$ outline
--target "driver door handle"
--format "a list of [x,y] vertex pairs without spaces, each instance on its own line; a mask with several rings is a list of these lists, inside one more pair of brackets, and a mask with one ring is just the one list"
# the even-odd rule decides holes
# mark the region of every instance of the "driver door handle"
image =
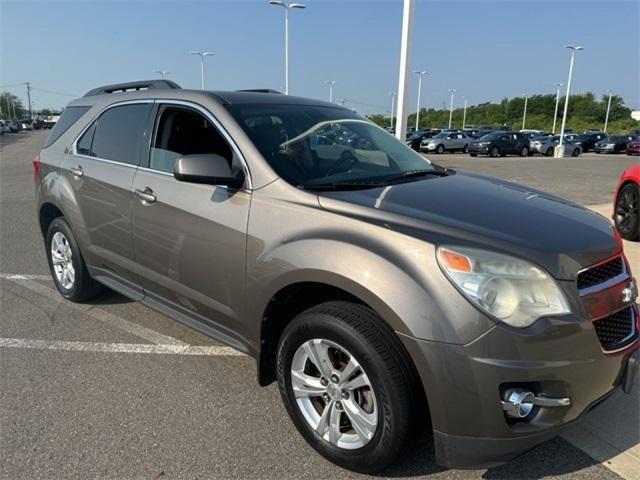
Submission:
[[77,166],[79,167],[71,167],[70,170],[71,174],[76,177],[82,177],[84,174],[83,170],[81,166]]
[[153,191],[148,187],[144,188],[144,190],[136,189],[135,188],[134,194],[144,203],[153,203],[155,202],[157,198]]

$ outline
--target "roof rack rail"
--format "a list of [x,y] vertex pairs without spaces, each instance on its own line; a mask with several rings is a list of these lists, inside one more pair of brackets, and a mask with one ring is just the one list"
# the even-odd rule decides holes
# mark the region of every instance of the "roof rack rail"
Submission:
[[131,91],[137,91],[151,89],[180,89],[181,87],[176,83],[170,80],[162,79],[157,79],[155,80],[147,80],[132,82],[108,85],[95,88],[87,92],[84,97],[106,94],[117,93]]
[[261,93],[278,94],[282,94],[281,92],[273,89],[268,89],[264,88],[266,89],[248,89],[236,90],[239,92],[252,92]]

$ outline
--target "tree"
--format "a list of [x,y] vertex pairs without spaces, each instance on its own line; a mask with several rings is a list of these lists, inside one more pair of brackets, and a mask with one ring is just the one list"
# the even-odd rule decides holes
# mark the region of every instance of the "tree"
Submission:
[[42,109],[40,112],[40,116],[44,118],[50,117],[52,114],[51,110],[47,109]]
[[25,116],[26,110],[23,105],[21,100],[15,95],[9,92],[4,92],[0,93],[0,117],[7,119],[16,120]]

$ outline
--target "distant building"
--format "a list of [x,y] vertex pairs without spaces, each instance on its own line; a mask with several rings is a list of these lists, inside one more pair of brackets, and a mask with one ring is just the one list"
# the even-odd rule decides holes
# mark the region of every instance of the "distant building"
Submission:
[[640,121],[640,110],[636,110],[631,112],[631,117],[635,120]]

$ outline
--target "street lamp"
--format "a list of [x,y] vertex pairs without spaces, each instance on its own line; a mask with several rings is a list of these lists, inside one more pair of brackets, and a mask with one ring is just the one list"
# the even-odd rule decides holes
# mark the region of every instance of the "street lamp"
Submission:
[[400,59],[398,85],[398,94],[395,135],[400,140],[404,142],[405,138],[407,122],[407,115],[409,107],[408,102],[408,86],[410,82],[411,67],[410,67],[412,44],[415,4],[415,0],[404,0],[402,19],[402,26],[400,52]]
[[333,103],[333,88],[336,83],[337,82],[330,80],[332,81],[325,81],[329,88],[329,102],[332,103]]
[[564,136],[564,132],[566,124],[566,120],[568,108],[568,104],[574,63],[575,55],[577,51],[583,50],[583,47],[579,46],[571,45],[566,45],[565,48],[571,49],[571,56],[566,93],[565,102],[562,123],[559,142],[558,146],[555,148],[554,155],[555,158],[562,158],[564,155],[564,148],[563,144]]
[[450,130],[452,125],[452,121],[453,103],[454,95],[456,91],[456,89],[449,89],[450,97],[450,111],[448,129]]
[[288,3],[282,0],[270,0],[268,4],[283,7],[285,12],[285,94],[289,94],[289,25],[289,9],[303,9],[307,7],[301,3]]
[[467,100],[465,97],[464,103],[463,116],[462,129],[464,129],[466,125],[466,120],[467,104]]
[[419,128],[419,120],[421,96],[421,89],[422,79],[424,75],[428,75],[426,71],[414,71],[413,73],[418,75],[419,76],[418,85],[417,106],[416,119],[416,125],[415,130],[417,131]]
[[205,88],[204,64],[204,60],[206,56],[212,56],[215,54],[214,53],[203,51],[191,51],[190,54],[195,55],[199,55],[201,60],[201,89],[204,90]]
[[525,128],[526,117],[528,101],[528,95],[526,94],[524,94],[525,100],[523,113],[522,130],[526,129]]
[[153,72],[156,73],[160,74],[162,79],[165,79],[165,76],[171,73],[171,72],[163,70],[157,70]]
[[606,133],[607,129],[609,116],[611,103],[612,97],[612,92],[610,89],[608,92],[609,95],[607,108],[604,127],[603,133]]
[[555,106],[555,110],[554,114],[553,123],[552,133],[555,134],[556,124],[558,109],[559,104],[560,90],[563,85],[564,84],[560,82],[556,82],[555,85],[557,86],[557,90]]
[[393,129],[394,127],[394,116],[395,104],[396,92],[390,92],[389,94],[391,95],[392,101],[391,109],[390,128]]

